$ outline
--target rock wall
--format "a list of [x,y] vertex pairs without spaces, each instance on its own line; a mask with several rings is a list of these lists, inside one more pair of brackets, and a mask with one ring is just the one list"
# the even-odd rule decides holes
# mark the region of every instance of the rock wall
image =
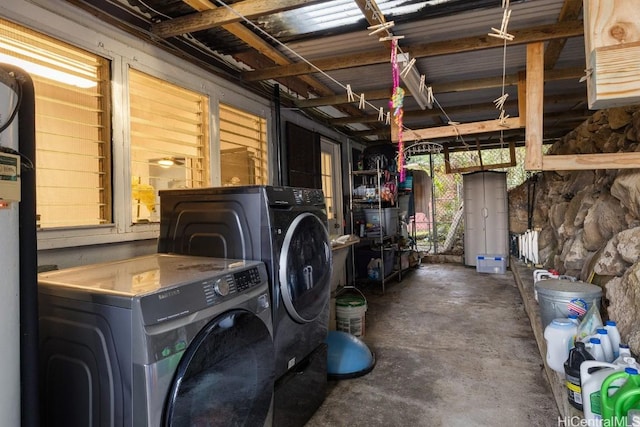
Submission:
[[[603,286],[604,317],[617,320],[621,334],[636,354],[640,354],[640,163],[638,169],[542,172],[531,176],[525,183],[509,192],[510,231],[519,235],[530,227],[540,230],[538,243],[540,260],[545,268],[553,268],[563,273]],[[597,111],[592,117],[552,146],[547,154],[572,154],[640,151],[640,105]]]

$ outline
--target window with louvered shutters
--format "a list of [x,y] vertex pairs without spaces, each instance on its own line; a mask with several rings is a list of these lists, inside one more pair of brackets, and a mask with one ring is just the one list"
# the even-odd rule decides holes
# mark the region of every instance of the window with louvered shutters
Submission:
[[134,223],[159,222],[159,189],[197,188],[208,185],[209,181],[208,165],[209,117],[209,97],[130,68],[129,75],[131,155],[131,200],[132,218]]
[[220,103],[219,109],[220,121],[220,145],[221,185],[226,186],[268,184],[267,139],[267,127],[265,118]]
[[96,225],[112,223],[110,88],[110,62],[101,57],[13,23],[0,19],[0,62],[13,64],[25,70],[32,77],[35,92],[37,212],[40,228]]

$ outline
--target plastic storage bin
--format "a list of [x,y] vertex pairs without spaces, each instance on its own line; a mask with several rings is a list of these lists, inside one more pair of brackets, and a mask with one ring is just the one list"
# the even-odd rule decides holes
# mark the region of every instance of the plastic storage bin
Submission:
[[[391,236],[397,234],[398,230],[399,214],[399,208],[383,208],[382,210],[376,209],[368,209],[363,209],[365,213],[365,217],[367,224],[372,224],[374,230],[378,230],[380,225],[380,214],[382,211],[383,220],[382,231],[384,236]],[[378,234],[368,234],[368,237],[380,236]]]
[[476,258],[476,268],[477,272],[481,273],[504,274],[506,273],[506,255],[498,254],[479,254]]
[[[356,276],[359,279],[367,279],[368,277],[367,267],[371,259],[376,259],[381,257],[381,251],[378,249],[373,249],[367,247],[367,248],[355,248]],[[395,255],[395,250],[392,248],[385,248],[383,251],[383,262],[385,277],[389,275],[393,270]]]

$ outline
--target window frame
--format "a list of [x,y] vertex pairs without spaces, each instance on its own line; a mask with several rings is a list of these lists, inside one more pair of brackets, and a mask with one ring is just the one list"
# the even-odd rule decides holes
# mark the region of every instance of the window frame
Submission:
[[129,148],[131,144],[127,116],[129,109],[126,72],[129,66],[153,76],[209,96],[209,139],[207,143],[210,170],[209,185],[220,185],[220,166],[218,124],[218,101],[263,117],[267,123],[267,158],[268,180],[272,183],[273,169],[273,143],[274,139],[270,101],[169,53],[155,48],[104,23],[68,4],[61,4],[56,14],[33,4],[20,2],[2,18],[44,33],[58,40],[100,56],[110,61],[111,83],[111,117],[112,125],[111,154],[112,180],[112,224],[66,227],[39,230],[37,234],[39,251],[99,245],[109,243],[131,243],[155,240],[159,233],[159,223],[131,224],[130,202],[131,192],[129,167],[130,161]]

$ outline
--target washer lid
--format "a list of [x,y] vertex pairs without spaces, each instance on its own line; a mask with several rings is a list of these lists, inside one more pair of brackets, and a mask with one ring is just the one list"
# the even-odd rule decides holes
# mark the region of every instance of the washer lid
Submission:
[[326,227],[316,215],[306,212],[297,216],[292,222],[286,232],[281,252],[279,268],[279,278],[281,294],[288,313],[297,322],[304,323],[313,321],[324,312],[329,297],[332,262],[332,253]]
[[119,261],[95,264],[42,273],[38,277],[39,283],[84,289],[91,292],[127,296],[132,297],[156,292],[170,287],[208,280],[261,264],[262,262],[178,255],[160,254],[152,254]]

